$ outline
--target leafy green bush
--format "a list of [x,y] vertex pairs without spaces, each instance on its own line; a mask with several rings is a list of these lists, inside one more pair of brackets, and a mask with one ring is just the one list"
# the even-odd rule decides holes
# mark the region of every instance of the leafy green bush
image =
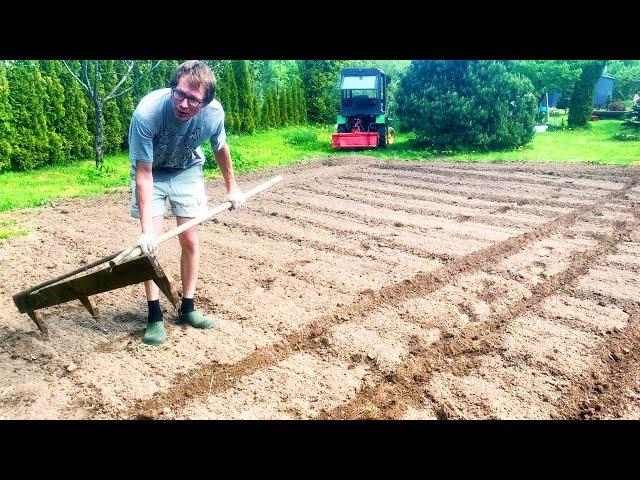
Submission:
[[284,134],[283,137],[286,142],[292,145],[302,145],[314,142],[317,140],[317,133],[312,131],[304,130],[297,130],[299,131],[289,132]]
[[547,124],[548,130],[549,131],[567,130],[567,125],[565,119],[561,119],[561,120],[560,124],[556,124],[552,123]]
[[397,95],[397,115],[401,129],[413,131],[418,142],[440,151],[467,149],[484,150],[514,148],[525,144],[533,139],[535,119],[538,103],[530,80],[518,74],[508,72],[504,64],[494,61],[414,61],[400,79]]

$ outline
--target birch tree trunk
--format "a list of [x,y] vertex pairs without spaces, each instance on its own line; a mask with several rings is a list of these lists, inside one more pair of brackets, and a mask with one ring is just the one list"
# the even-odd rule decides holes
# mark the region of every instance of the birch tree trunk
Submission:
[[89,68],[89,60],[80,60],[80,72],[75,72],[64,59],[63,63],[70,74],[81,86],[90,99],[94,106],[95,112],[95,127],[94,140],[95,160],[97,169],[101,169],[103,164],[104,148],[104,119],[103,110],[106,103],[126,93],[131,90],[144,78],[163,62],[160,59],[151,66],[149,70],[136,78],[131,85],[125,88],[123,86],[125,82],[132,74],[136,61],[130,60],[125,60],[120,64],[125,70],[120,72],[115,72],[119,78],[116,84],[109,93],[101,96],[100,91],[105,88],[101,75],[100,60],[92,60],[93,70],[90,75]]
[[103,166],[104,128],[103,105],[99,98],[94,97],[95,117],[95,130],[94,147],[96,168],[100,170]]

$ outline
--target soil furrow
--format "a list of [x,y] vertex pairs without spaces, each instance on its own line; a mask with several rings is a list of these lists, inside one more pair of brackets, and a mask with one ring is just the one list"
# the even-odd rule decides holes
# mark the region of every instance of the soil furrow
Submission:
[[453,168],[443,167],[416,172],[404,170],[401,165],[385,168],[380,165],[372,164],[366,170],[371,175],[377,175],[391,173],[389,176],[401,178],[413,178],[420,181],[430,177],[446,182],[454,182],[458,184],[462,182],[479,183],[489,183],[513,185],[517,185],[524,189],[530,189],[535,186],[547,187],[549,191],[560,189],[574,190],[575,194],[579,195],[586,190],[603,190],[606,192],[615,189],[616,182],[597,180],[586,180],[568,179],[564,177],[555,178],[551,176],[543,175],[530,172],[524,176],[517,174],[513,175],[508,172],[501,172],[495,173],[487,172],[482,168],[474,170],[462,170]]
[[[441,208],[457,208],[461,210],[468,209],[468,214],[476,216],[488,215],[492,213],[505,211],[514,208],[515,202],[502,202],[497,199],[491,200],[483,200],[475,197],[473,192],[463,193],[448,193],[442,191],[436,194],[419,185],[390,183],[387,179],[370,179],[358,177],[357,181],[351,178],[342,177],[338,179],[325,181],[322,186],[331,186],[341,191],[348,190],[361,195],[373,194],[389,197],[392,201],[396,198],[405,198],[414,202],[422,202],[428,205],[433,204],[432,208],[426,208],[420,209],[426,211],[433,210],[434,205],[437,211]],[[550,209],[548,205],[543,209],[538,208],[534,205],[522,205],[516,205],[519,213],[534,215],[546,214],[548,216],[552,216],[574,207],[573,205],[563,208]],[[408,204],[404,201],[403,205]],[[555,192],[552,197],[556,196]]]
[[[605,170],[600,167],[592,169],[583,164],[576,164],[574,172],[566,171],[564,167],[549,163],[528,163],[526,167],[520,167],[518,163],[500,162],[496,164],[485,163],[479,164],[433,162],[409,165],[398,162],[386,164],[374,163],[368,166],[368,170],[395,171],[417,173],[423,173],[432,171],[439,171],[447,174],[463,172],[473,174],[486,172],[496,172],[503,175],[497,175],[502,179],[509,179],[512,173],[534,176],[543,180],[547,179],[556,181],[561,183],[565,182],[565,178],[572,178],[588,187],[594,182],[606,188],[616,184],[623,183],[628,180],[629,166],[623,166],[611,167]],[[613,173],[620,170],[620,174]]]
[[584,199],[577,199],[568,195],[566,200],[558,200],[559,194],[555,191],[540,189],[521,192],[516,196],[512,195],[518,189],[510,189],[503,186],[491,186],[480,183],[472,184],[459,182],[455,185],[444,185],[426,181],[417,180],[413,177],[407,177],[408,182],[398,181],[403,177],[390,179],[384,177],[372,179],[365,176],[344,176],[339,179],[358,181],[375,181],[379,183],[393,185],[427,189],[432,192],[441,192],[452,195],[463,193],[474,198],[488,201],[492,200],[498,203],[504,203],[520,205],[529,205],[567,209],[575,208],[576,204],[583,205],[593,200],[592,196]]
[[[436,226],[428,227],[424,225],[426,220],[433,221],[439,217],[444,218],[451,218],[447,215],[437,212],[430,212],[431,217],[425,217],[426,212],[422,209],[404,205],[401,213],[413,215],[413,219],[406,215],[399,219],[395,217],[376,216],[370,213],[366,216],[359,212],[345,210],[344,208],[327,206],[325,202],[321,202],[327,198],[310,192],[313,198],[298,196],[299,200],[286,198],[286,205],[314,213],[320,212],[339,221],[344,218],[367,225],[377,225],[385,227],[400,223],[425,233],[432,234],[434,229],[442,229],[445,222],[439,222]],[[497,207],[492,213],[476,215],[470,218],[461,215],[453,220],[459,222],[471,220],[485,226],[498,227],[504,227],[520,232],[536,226],[548,219],[554,219],[557,215],[550,212],[521,213],[521,207],[515,208],[511,206]],[[281,201],[276,204],[281,205]]]
[[[367,218],[362,220],[366,223],[377,223],[388,224],[391,218],[394,226],[402,226],[406,225],[426,229],[431,239],[438,239],[446,244],[451,242],[451,238],[460,238],[480,242],[484,241],[488,238],[492,241],[500,240],[507,236],[525,231],[526,227],[534,228],[548,219],[543,216],[514,219],[513,223],[505,220],[509,217],[505,215],[497,224],[480,222],[475,218],[462,213],[426,211],[402,204],[395,205],[370,199],[366,203],[358,201],[358,197],[351,194],[335,195],[336,203],[340,207],[334,207],[335,213],[340,214],[344,213],[344,217],[351,217],[355,214],[359,218],[360,211],[367,211]],[[308,192],[320,199],[326,198],[326,195],[309,188]],[[452,243],[459,244],[458,239]],[[499,240],[495,237],[501,235]],[[531,224],[526,226],[527,221]]]
[[[431,251],[427,248],[419,248],[423,245],[428,246],[420,236],[412,233],[408,234],[404,232],[401,234],[393,232],[393,227],[386,232],[382,232],[367,225],[361,225],[358,230],[338,227],[319,221],[320,216],[316,215],[314,220],[292,213],[284,213],[277,215],[285,219],[293,221],[296,225],[305,226],[312,226],[332,234],[337,234],[342,238],[349,238],[359,242],[363,245],[372,245],[381,246],[413,255],[417,258],[426,259],[441,259],[444,254]],[[364,255],[364,250],[359,250],[354,254],[359,257]],[[404,243],[389,236],[400,237],[408,242]],[[265,215],[274,210],[265,210],[261,210]],[[348,226],[343,219],[342,224]],[[473,238],[475,240],[481,240]]]
[[[385,192],[374,189],[369,189],[369,195],[354,193],[353,189],[346,193],[338,193],[328,188],[323,189],[316,187],[301,187],[300,190],[324,197],[331,197],[360,205],[375,207],[386,210],[398,211],[408,214],[413,214],[420,217],[438,219],[438,218],[451,219],[460,222],[477,222],[482,221],[483,225],[492,224],[481,219],[488,217],[490,213],[485,209],[481,209],[479,213],[477,208],[443,203],[441,208],[438,204],[428,207],[421,207],[415,201],[410,204],[406,202],[399,202],[395,199],[403,195],[394,196],[390,195],[384,198]],[[522,217],[531,216],[530,220],[536,220],[535,214],[524,213],[518,209],[518,214]],[[512,208],[503,208],[498,213],[504,213]],[[502,208],[496,204],[494,211]],[[493,217],[493,221],[501,221]],[[346,191],[343,187],[340,191]],[[548,213],[546,217],[552,217]]]

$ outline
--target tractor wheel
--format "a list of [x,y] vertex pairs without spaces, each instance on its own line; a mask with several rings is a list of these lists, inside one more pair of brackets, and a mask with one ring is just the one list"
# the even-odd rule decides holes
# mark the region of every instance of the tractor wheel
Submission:
[[390,145],[394,143],[395,139],[395,131],[393,127],[388,127],[387,139],[387,143]]
[[378,142],[378,147],[381,148],[386,148],[387,144],[387,134],[385,125],[381,125],[376,128],[378,129],[377,130],[379,135]]

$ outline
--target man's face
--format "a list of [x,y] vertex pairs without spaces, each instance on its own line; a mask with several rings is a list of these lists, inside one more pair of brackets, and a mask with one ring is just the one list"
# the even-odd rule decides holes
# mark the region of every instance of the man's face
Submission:
[[177,86],[172,90],[172,107],[175,118],[180,121],[186,121],[196,115],[204,105],[202,101],[205,96],[205,87],[202,83],[198,89],[189,86],[184,76],[179,79]]

